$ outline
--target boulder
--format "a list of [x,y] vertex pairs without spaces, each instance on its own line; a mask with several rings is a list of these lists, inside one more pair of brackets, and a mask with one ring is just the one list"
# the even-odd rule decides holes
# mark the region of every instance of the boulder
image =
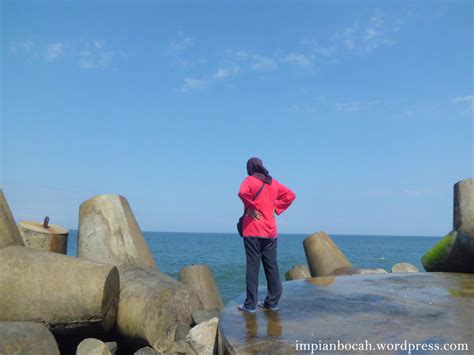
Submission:
[[120,280],[121,284],[120,299],[117,316],[116,329],[122,336],[135,340],[138,344],[149,345],[159,351],[167,351],[174,343],[177,324],[185,324],[190,325],[192,321],[192,312],[198,309],[202,309],[202,303],[196,293],[191,289],[156,269],[136,267],[133,268],[120,268]]
[[304,264],[300,264],[300,265],[293,266],[289,271],[285,273],[285,277],[287,281],[310,278],[311,276],[308,266]]
[[214,354],[212,353],[197,353],[189,343],[185,340],[181,340],[176,342],[167,354],[172,354],[195,355]]
[[0,188],[0,249],[12,245],[24,245],[22,238],[8,204],[2,190]]
[[217,286],[210,267],[206,265],[190,265],[192,266],[185,267],[180,270],[179,277],[179,281],[192,288],[198,295],[202,302],[205,309],[210,310],[215,309],[220,310],[223,308],[223,304],[219,290]]
[[186,338],[186,340],[192,347],[196,353],[201,354],[213,354],[217,347],[217,336],[218,318],[213,318],[206,322],[201,323],[192,328]]
[[140,349],[135,352],[134,351],[134,355],[157,355],[161,354],[161,353],[157,351],[152,348],[147,346]]
[[215,317],[219,318],[219,311],[216,309],[209,310],[203,309],[199,310],[197,310],[192,313],[193,324],[199,324],[203,322],[209,321],[211,319]]
[[19,354],[32,355],[38,354],[59,355],[60,353],[58,346],[54,337],[47,327],[40,323],[15,321],[7,322],[0,321],[0,354],[5,355],[15,355]]
[[46,323],[53,332],[67,332],[80,328],[91,328],[98,331],[108,331],[115,323],[119,293],[119,275],[116,267],[63,255],[20,246],[11,246],[0,250],[0,307],[0,320],[36,321]]
[[362,268],[344,267],[346,268],[341,268],[334,271],[334,275],[355,275],[370,274],[374,274],[387,273],[387,271],[383,269],[379,268],[372,269],[366,268]]
[[419,272],[419,271],[415,265],[409,263],[403,262],[401,263],[397,263],[394,265],[393,266],[391,270],[394,273],[404,273],[415,272]]
[[46,223],[46,220],[42,223],[30,221],[24,221],[19,223],[18,226],[25,245],[29,247],[41,250],[63,254],[67,254],[68,230],[58,225]]
[[118,195],[99,195],[84,202],[80,205],[78,236],[78,257],[90,260],[107,263],[118,266],[139,266],[157,268],[155,261],[135,218],[127,200],[123,197]]
[[106,342],[105,344],[108,348],[112,354],[115,354],[118,349],[118,345],[117,342],[113,341],[109,342]]
[[348,259],[325,232],[318,232],[304,239],[303,245],[310,271],[312,277],[331,275],[333,274],[335,270],[345,267],[352,267],[352,265]]
[[92,338],[87,338],[80,342],[78,346],[76,351],[76,355],[113,355],[109,348],[105,343],[100,340]]

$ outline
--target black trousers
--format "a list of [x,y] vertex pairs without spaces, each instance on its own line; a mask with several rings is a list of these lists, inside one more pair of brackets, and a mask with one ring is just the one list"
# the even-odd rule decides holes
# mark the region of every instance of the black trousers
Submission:
[[276,306],[280,299],[282,292],[282,287],[277,260],[277,238],[243,237],[246,255],[246,299],[244,305],[247,309],[252,309],[256,308],[258,297],[258,277],[260,266],[260,261],[262,261],[267,282],[267,296],[265,299],[265,305],[270,306]]

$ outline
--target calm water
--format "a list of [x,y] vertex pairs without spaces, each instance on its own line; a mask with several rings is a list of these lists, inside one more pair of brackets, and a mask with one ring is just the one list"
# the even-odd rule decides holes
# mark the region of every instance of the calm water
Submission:
[[[153,253],[161,271],[167,273],[176,279],[181,268],[188,265],[205,263],[211,267],[225,303],[237,296],[245,290],[245,256],[242,239],[236,234],[184,233],[154,232],[145,232],[145,237]],[[378,268],[383,268],[390,272],[392,265],[398,262],[411,262],[423,271],[420,261],[423,254],[441,238],[436,237],[366,236],[338,235],[332,235],[334,242],[338,245],[351,261],[355,267]],[[278,254],[280,271],[284,281],[284,273],[296,264],[307,263],[302,244],[307,235],[280,234],[278,241]],[[76,231],[71,231],[68,248],[68,255],[76,255]],[[266,285],[262,267],[260,274],[260,284]]]

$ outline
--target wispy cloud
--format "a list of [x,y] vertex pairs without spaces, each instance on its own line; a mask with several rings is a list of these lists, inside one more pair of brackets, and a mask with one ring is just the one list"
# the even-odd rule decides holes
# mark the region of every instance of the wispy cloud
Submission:
[[65,45],[61,42],[55,42],[53,43],[49,43],[46,48],[44,52],[44,57],[46,61],[50,62],[56,60],[62,53]]
[[168,48],[171,51],[182,51],[191,48],[194,44],[194,39],[191,37],[182,32],[178,32],[178,38],[170,42]]
[[10,52],[15,55],[24,56],[30,59],[41,60],[50,64],[59,60],[69,60],[69,62],[75,63],[82,69],[91,69],[106,68],[110,66],[115,59],[126,57],[123,51],[110,47],[106,41],[96,39],[88,41],[62,41],[46,42],[26,40],[15,42],[10,45]]
[[227,68],[218,68],[213,74],[199,78],[186,77],[183,82],[180,92],[200,91],[207,89],[211,85],[219,81],[224,81],[222,80],[228,79],[238,74],[240,70],[238,66]]
[[466,109],[464,113],[470,114],[474,114],[474,95],[466,95],[468,96],[463,96],[455,97],[450,100],[451,102],[456,104],[465,105]]

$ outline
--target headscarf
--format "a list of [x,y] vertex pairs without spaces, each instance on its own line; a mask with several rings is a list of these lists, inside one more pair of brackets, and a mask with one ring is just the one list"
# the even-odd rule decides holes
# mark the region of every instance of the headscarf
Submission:
[[263,166],[263,163],[261,159],[255,157],[248,159],[247,166],[247,172],[249,176],[251,176],[255,177],[264,182],[270,185],[272,182],[272,178],[269,174],[268,170]]

